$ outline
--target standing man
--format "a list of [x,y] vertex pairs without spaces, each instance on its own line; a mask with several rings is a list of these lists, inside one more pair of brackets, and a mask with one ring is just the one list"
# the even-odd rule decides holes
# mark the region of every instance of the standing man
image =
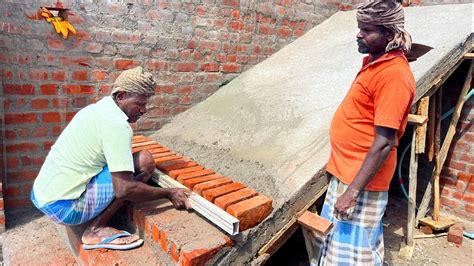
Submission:
[[391,0],[379,0],[361,6],[357,12],[357,17],[359,32],[357,36],[358,52],[369,55],[363,59],[363,63],[347,95],[334,114],[330,130],[331,153],[326,169],[331,178],[321,216],[333,222],[335,226],[326,239],[318,239],[317,244],[319,251],[321,265],[343,264],[348,265],[382,265],[384,257],[382,218],[387,202],[389,185],[396,166],[398,141],[404,132],[415,92],[415,81],[403,51],[409,51],[411,44],[411,37],[404,29],[404,14],[401,4]]
[[142,151],[132,154],[131,143],[133,132],[129,124],[135,122],[147,111],[146,106],[155,89],[155,82],[151,74],[143,71],[140,66],[121,73],[115,81],[111,95],[79,111],[61,134],[51,149],[34,183],[31,198],[35,206],[57,223],[67,225],[76,225],[92,221],[83,234],[82,239],[84,249],[104,248],[115,249],[130,249],[140,246],[143,242],[138,236],[107,226],[109,220],[126,201],[137,202],[162,198],[168,198],[176,208],[188,208],[187,190],[179,189],[165,189],[146,185],[155,168],[154,160],[148,151]]

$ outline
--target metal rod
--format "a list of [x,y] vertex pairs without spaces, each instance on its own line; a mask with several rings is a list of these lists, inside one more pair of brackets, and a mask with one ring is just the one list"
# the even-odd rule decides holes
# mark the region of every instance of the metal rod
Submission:
[[[211,222],[216,225],[227,233],[233,236],[239,234],[239,227],[240,223],[239,220],[232,216],[228,213],[213,204],[199,195],[193,192],[188,199],[193,209]],[[152,176],[153,181],[162,187],[167,188],[187,188],[177,181],[158,170],[155,170],[155,175]]]

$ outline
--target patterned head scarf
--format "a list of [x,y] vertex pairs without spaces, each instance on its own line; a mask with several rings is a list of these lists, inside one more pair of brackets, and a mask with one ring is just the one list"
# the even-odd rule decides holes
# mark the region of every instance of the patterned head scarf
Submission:
[[117,92],[122,91],[138,94],[140,95],[151,96],[155,94],[155,89],[156,83],[151,73],[143,71],[142,67],[139,66],[132,69],[126,70],[121,73],[116,79],[112,90],[111,95],[113,95]]
[[389,51],[400,48],[407,52],[411,49],[411,36],[404,28],[404,13],[402,5],[395,0],[376,0],[359,6],[357,12],[357,20],[360,22],[383,26],[394,32],[394,39],[387,44],[386,51]]

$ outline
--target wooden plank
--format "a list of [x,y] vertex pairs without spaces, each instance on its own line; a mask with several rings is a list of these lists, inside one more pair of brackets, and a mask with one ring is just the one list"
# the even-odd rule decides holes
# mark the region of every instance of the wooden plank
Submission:
[[[438,157],[439,159],[439,153],[441,142],[441,122],[442,102],[442,98],[443,88],[441,87],[438,91],[437,95],[436,112],[435,117],[437,125],[436,124],[435,141],[434,147],[435,151],[435,166],[434,171],[435,175],[431,177],[433,180],[433,189],[434,201],[434,205],[439,204],[439,192],[438,195],[438,199],[435,191],[439,191],[439,182],[440,181],[435,179],[437,169],[440,167]],[[435,211],[434,214],[438,214]],[[439,205],[438,206],[438,211],[439,209]]]
[[314,253],[315,249],[314,244],[314,237],[310,231],[304,227],[302,227],[302,232],[304,237],[305,245],[308,256],[308,257],[310,264],[312,263],[316,266],[318,262],[318,258],[315,258]]
[[415,222],[416,218],[416,193],[417,181],[418,159],[418,154],[416,154],[417,147],[416,146],[417,135],[417,131],[415,128],[413,131],[411,151],[409,171],[409,189],[408,210],[407,227],[407,231],[406,244],[409,246],[413,246],[414,242],[414,229],[416,226]]
[[456,128],[462,109],[464,105],[464,99],[468,92],[470,88],[472,77],[472,65],[473,67],[472,60],[463,86],[463,87],[456,104],[454,113],[452,118],[442,146],[436,161],[436,168],[434,180],[434,207],[433,220],[438,222],[439,216],[439,180],[440,174],[447,156],[451,143],[456,132]]
[[[430,98],[433,100],[430,104],[431,108],[430,110],[431,112],[430,117],[433,124],[432,127],[430,148],[429,155],[429,159],[431,155],[431,160],[436,157],[438,157],[439,150],[440,136],[440,119],[442,92],[442,87]],[[433,194],[433,190],[435,169],[433,169],[432,173],[426,188],[421,202],[419,206],[418,211],[416,218],[415,224],[418,224],[419,220],[425,217],[428,211]]]
[[428,118],[426,115],[421,115],[409,114],[408,117],[408,124],[415,125],[423,125],[427,122]]
[[[415,149],[416,154],[420,154],[425,152],[426,135],[428,123],[424,123],[423,125],[416,127],[416,151]],[[418,107],[418,111],[417,114],[420,115],[424,116],[428,116],[429,111],[429,107],[430,97],[425,97],[420,100]]]
[[[437,169],[433,169],[432,175],[430,181],[427,186],[421,203],[419,207],[416,219],[417,223],[423,218],[426,216],[431,198],[432,192],[432,188],[434,185],[434,177]],[[455,109],[455,113],[454,113],[451,121],[450,128],[452,128],[451,125],[455,121],[452,119],[456,119],[456,123],[459,118],[460,110],[462,110],[462,106],[464,102],[465,92],[463,97],[461,91],[461,94],[456,105]],[[463,88],[463,92],[466,88],[466,93],[470,86],[470,80],[472,80],[472,61]],[[450,148],[446,146],[443,150]],[[445,144],[443,142],[443,147]],[[441,159],[440,161],[439,163],[441,163]],[[461,104],[460,99],[462,102]],[[454,128],[455,131],[455,125]],[[446,157],[443,158],[446,159]],[[439,157],[441,156],[436,156]],[[444,165],[444,160],[443,163]]]
[[298,223],[307,229],[314,231],[321,235],[325,236],[330,231],[333,226],[333,223],[321,217],[317,214],[309,211],[305,211],[297,220]]
[[266,244],[259,250],[258,255],[260,256],[266,253],[273,255],[286,241],[298,228],[297,217],[301,216],[304,211],[308,210],[326,191],[329,185],[325,185],[299,212],[290,219],[288,223],[273,236],[267,244]]
[[467,53],[464,55],[464,59],[474,59],[474,53]]
[[436,130],[436,105],[437,101],[436,98],[436,94],[431,97],[430,98],[429,108],[429,112],[428,116],[429,118],[428,122],[427,145],[428,160],[431,162],[433,160],[434,156],[435,134]]

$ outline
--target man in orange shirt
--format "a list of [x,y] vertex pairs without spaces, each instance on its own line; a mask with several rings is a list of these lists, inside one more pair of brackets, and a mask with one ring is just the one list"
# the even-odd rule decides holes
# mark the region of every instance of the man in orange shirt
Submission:
[[358,265],[383,265],[384,249],[383,242],[382,219],[387,202],[389,185],[396,166],[396,149],[399,139],[404,132],[415,92],[415,81],[403,51],[409,51],[411,44],[411,37],[404,29],[404,14],[401,4],[392,0],[379,0],[360,6],[357,12],[359,32],[357,36],[358,49],[360,53],[368,54],[348,93],[334,115],[330,129],[331,153],[327,166],[327,172],[332,176],[321,215],[335,224],[334,228],[326,238],[317,240],[321,265],[345,264]]

